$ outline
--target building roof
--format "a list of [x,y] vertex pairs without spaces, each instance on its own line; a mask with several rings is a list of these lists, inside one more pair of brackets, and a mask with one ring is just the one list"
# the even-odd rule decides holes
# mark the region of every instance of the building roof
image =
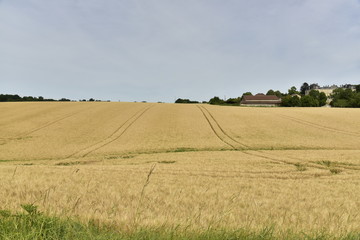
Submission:
[[268,95],[258,94],[254,96],[248,95],[243,96],[243,98],[241,102],[241,104],[279,104],[281,103],[281,99],[278,97],[274,95]]

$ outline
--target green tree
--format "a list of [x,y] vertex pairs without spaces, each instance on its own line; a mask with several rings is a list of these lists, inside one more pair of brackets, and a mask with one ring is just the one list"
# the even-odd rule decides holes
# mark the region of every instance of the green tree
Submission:
[[282,96],[282,101],[281,106],[288,107],[297,107],[301,106],[301,101],[299,97],[298,96],[294,96],[288,95],[283,97]]
[[318,107],[319,105],[319,101],[315,98],[309,95],[308,95],[301,97],[301,106],[304,107]]
[[305,82],[304,82],[300,88],[300,93],[303,95],[305,95],[306,90],[309,90],[309,84]]
[[241,98],[239,97],[237,98],[230,98],[225,101],[226,104],[235,105],[239,105],[240,104]]
[[319,105],[322,106],[326,105],[327,99],[327,97],[325,93],[323,92],[322,91],[319,95],[318,101],[319,99]]
[[297,87],[293,86],[288,90],[288,94],[291,95],[295,94],[299,94],[299,93],[296,88]]
[[311,90],[309,93],[310,96],[316,99],[318,99],[320,94],[321,93],[317,90]]
[[280,98],[284,95],[278,90],[276,92],[275,90],[275,95]]
[[359,93],[360,93],[360,84],[358,85],[356,85],[356,92]]
[[360,92],[359,92],[355,94],[353,98],[353,99],[350,100],[350,104],[352,108],[353,107],[359,108],[360,106]]
[[268,95],[275,95],[275,91],[271,89],[265,94]]
[[219,105],[224,104],[224,100],[220,99],[220,98],[216,96],[214,97],[209,100],[209,104],[215,105]]

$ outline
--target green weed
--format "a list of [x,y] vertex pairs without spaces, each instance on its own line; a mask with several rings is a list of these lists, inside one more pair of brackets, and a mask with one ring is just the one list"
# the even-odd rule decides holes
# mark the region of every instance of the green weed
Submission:
[[306,166],[300,163],[295,163],[297,164],[294,164],[298,172],[299,171],[306,171],[307,170]]

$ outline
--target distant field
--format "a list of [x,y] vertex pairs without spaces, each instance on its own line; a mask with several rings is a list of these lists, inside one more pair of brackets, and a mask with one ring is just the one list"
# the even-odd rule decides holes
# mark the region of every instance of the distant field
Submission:
[[127,230],[141,226],[175,226],[203,229],[213,227],[261,229],[266,226],[273,226],[280,231],[312,231],[325,230],[335,234],[360,230],[360,109],[310,108],[252,108],[178,104],[73,102],[65,103],[0,103],[0,136],[0,209],[19,210],[22,203],[33,203],[46,213],[62,216],[73,216],[85,222],[91,220],[101,223],[113,224]]

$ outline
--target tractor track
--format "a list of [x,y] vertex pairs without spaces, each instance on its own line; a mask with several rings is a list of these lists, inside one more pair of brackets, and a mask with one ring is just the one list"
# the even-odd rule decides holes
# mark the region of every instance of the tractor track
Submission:
[[234,138],[229,135],[229,134],[225,132],[221,126],[211,113],[208,109],[202,106],[202,107],[210,116],[214,121],[219,128],[223,134],[233,141],[237,143],[246,148],[250,148],[249,146],[244,144],[244,143],[238,141]]
[[202,113],[205,118],[207,121],[213,132],[217,137],[219,139],[224,143],[229,146],[233,149],[238,149],[235,146],[225,140],[225,139],[221,137],[215,129],[213,125],[211,123],[209,119],[206,115],[203,109],[198,106],[197,106]]
[[64,117],[58,119],[48,123],[44,125],[34,129],[24,134],[18,137],[25,137],[31,134],[41,130],[52,125],[57,123],[61,121],[76,115],[80,113],[81,112],[83,111],[79,111],[79,112],[69,114]]
[[129,118],[106,138],[98,142],[80,150],[68,156],[66,159],[73,157],[85,157],[89,155],[91,153],[106,146],[107,145],[119,139],[136,121],[146,113],[149,109],[153,107],[153,105],[148,107],[147,107],[138,111],[133,115]]
[[2,140],[6,142],[8,140],[15,140],[27,137],[28,136],[43,129],[55,124],[61,121],[74,116],[80,113],[81,112],[85,111],[86,109],[85,110],[74,112],[76,113],[71,113],[64,116],[53,121],[51,121],[45,124],[35,128],[25,133],[20,134],[14,137],[6,138],[0,138],[0,140]]
[[300,124],[308,126],[322,130],[330,132],[339,133],[351,136],[360,137],[360,133],[352,132],[347,131],[329,127],[307,121],[292,117],[287,115],[279,114],[277,115],[283,118],[290,120]]
[[[210,112],[209,110],[202,106],[197,106],[204,116],[211,128],[215,135],[223,142],[229,146],[234,150],[242,150],[243,153],[250,156],[260,157],[261,158],[266,159],[272,162],[277,163],[291,165],[295,166],[300,160],[294,158],[286,157],[287,160],[277,158],[273,156],[269,156],[270,154],[262,152],[263,151],[251,149],[248,145],[241,143],[232,137],[227,133],[223,129],[218,122]],[[310,164],[312,165],[307,164],[307,166],[316,168],[321,169],[325,169],[325,167],[320,166],[316,164]],[[240,148],[235,146],[239,146],[240,144]]]
[[223,142],[235,150],[242,149],[246,149],[250,147],[238,141],[225,132],[218,122],[210,112],[209,110],[202,106],[197,106],[204,116],[215,135]]

